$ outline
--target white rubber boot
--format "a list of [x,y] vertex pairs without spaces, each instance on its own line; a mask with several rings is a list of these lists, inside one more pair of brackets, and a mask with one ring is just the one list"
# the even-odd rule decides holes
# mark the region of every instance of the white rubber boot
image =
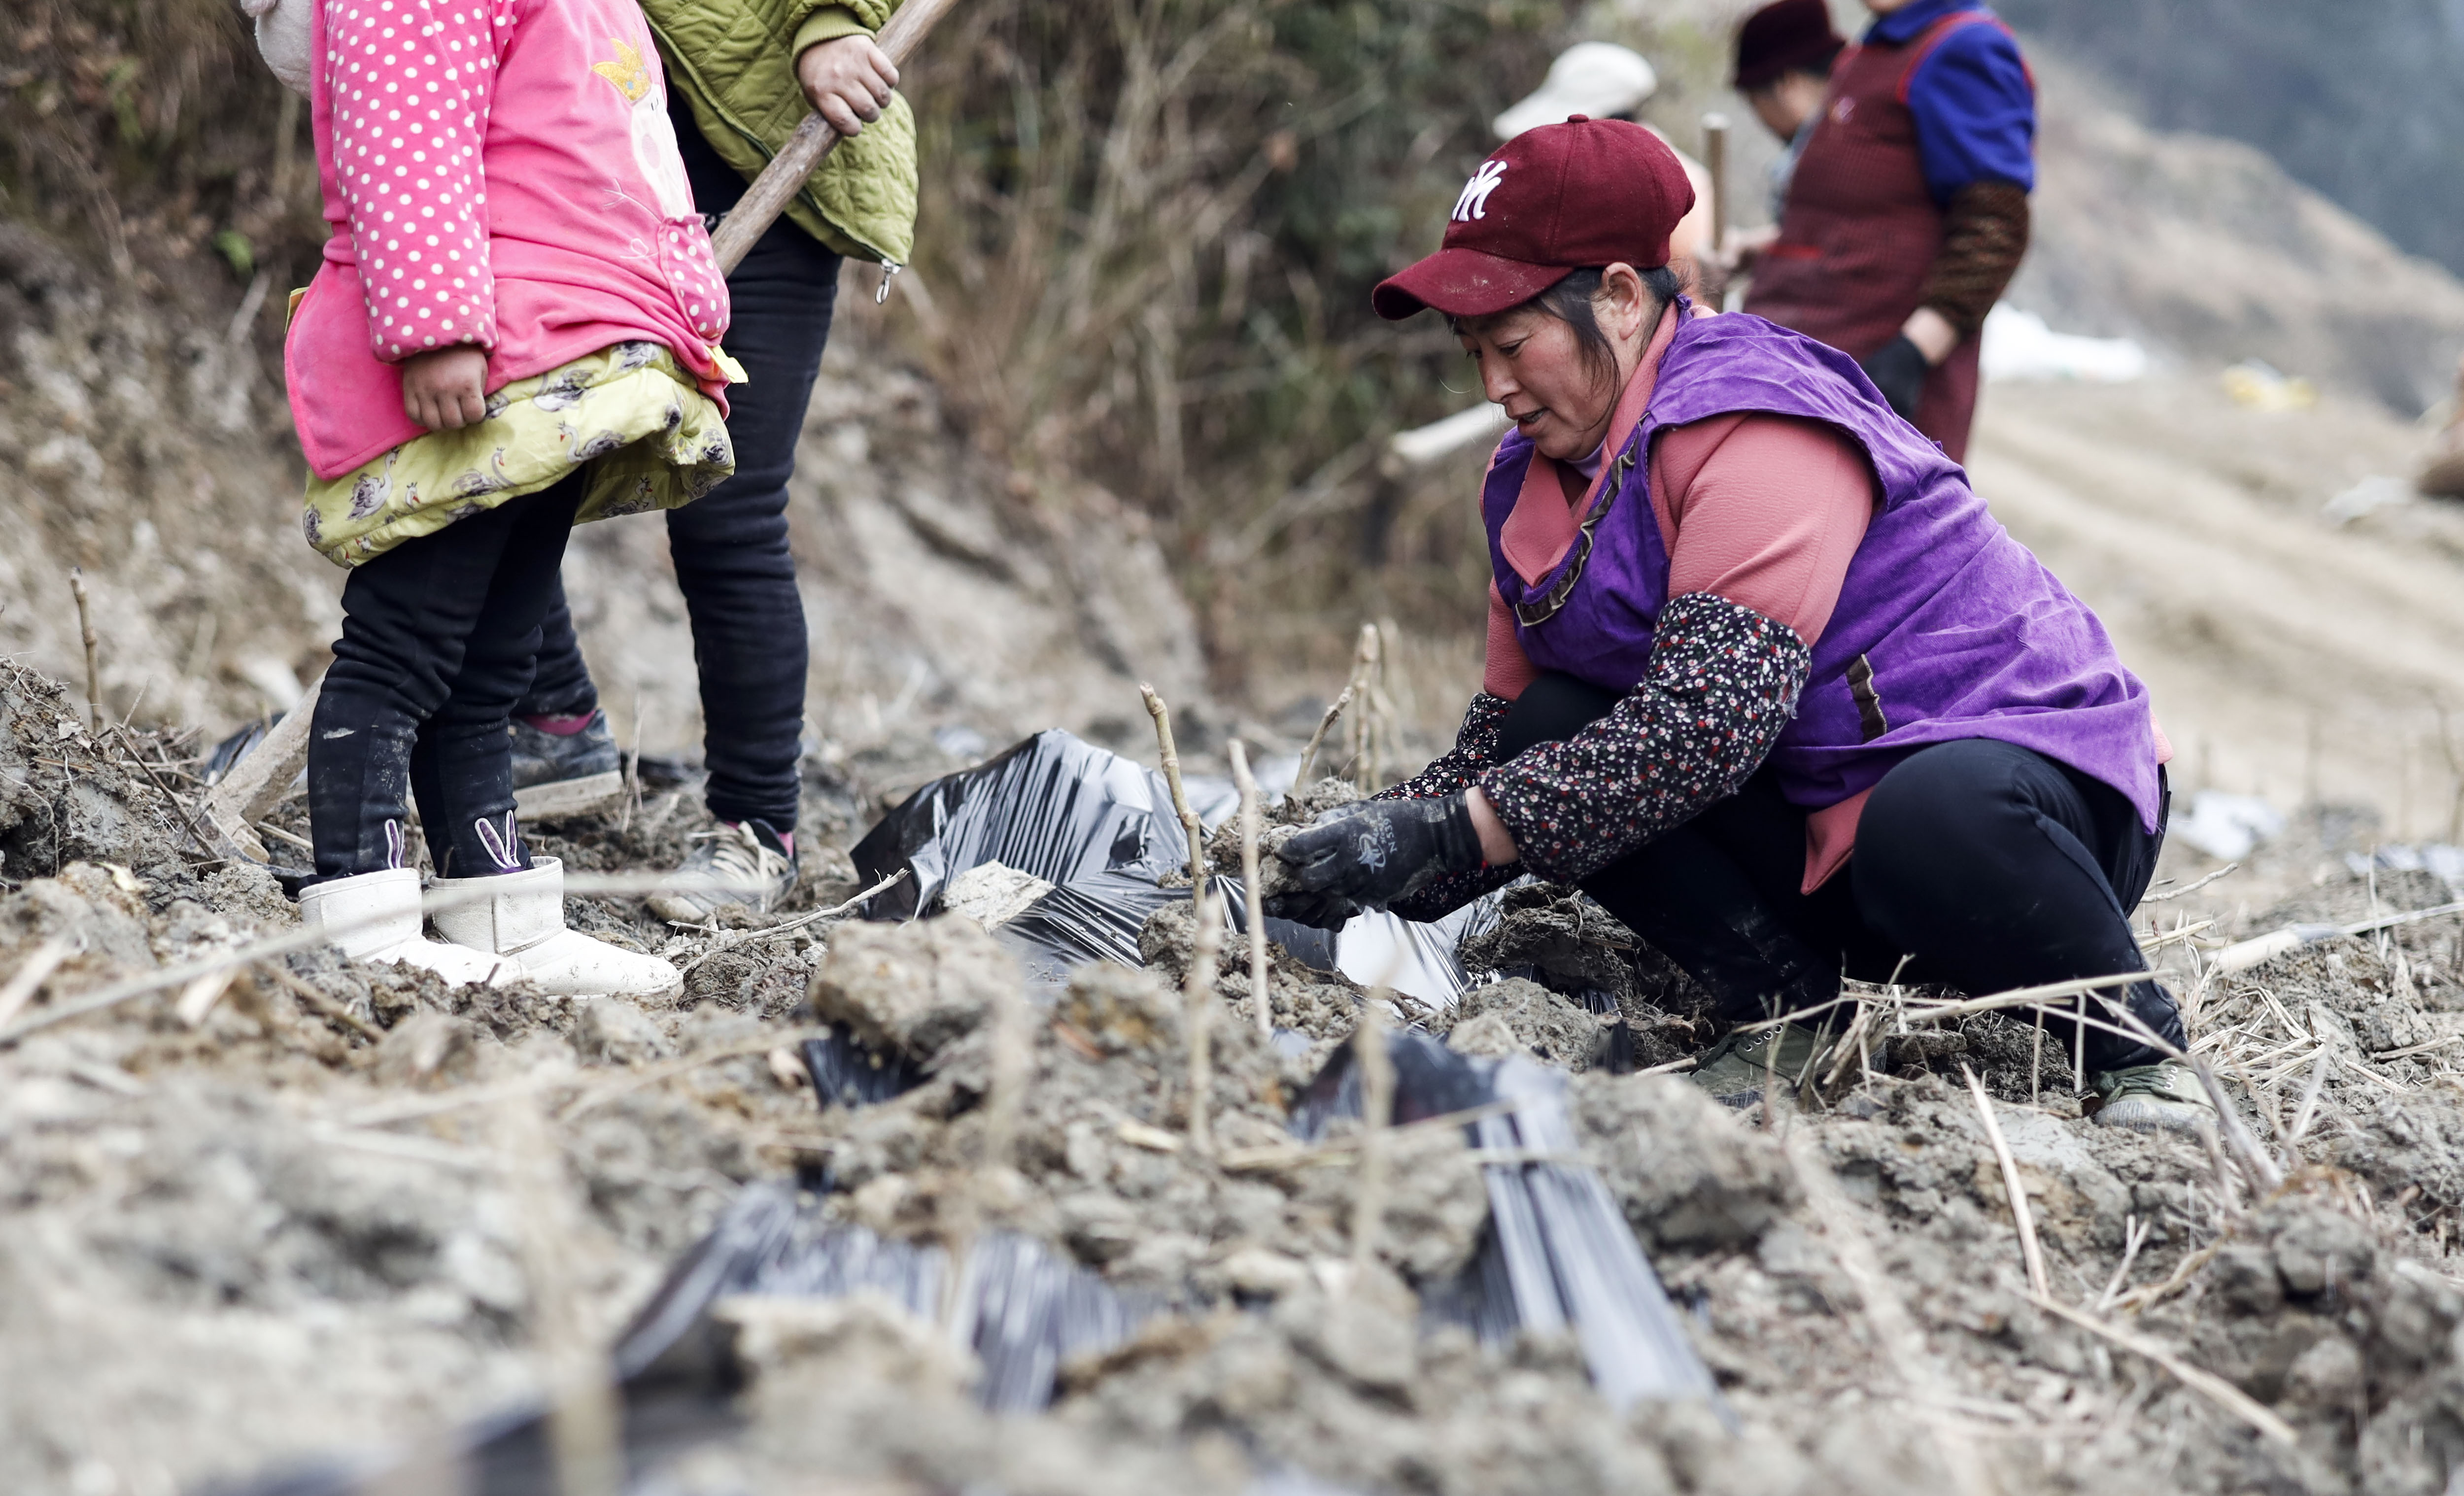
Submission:
[[629,952],[565,927],[563,920],[561,865],[559,859],[538,858],[532,869],[482,878],[435,880],[438,891],[485,888],[490,897],[435,913],[437,931],[454,943],[495,952],[516,968],[514,975],[558,996],[661,997],[681,991],[683,978],[670,962],[655,957]]
[[335,928],[330,941],[351,959],[374,963],[397,963],[427,968],[452,984],[500,984],[516,976],[516,962],[469,945],[430,941],[423,937],[419,874],[407,867],[322,882],[302,889],[299,901],[303,922],[311,926]]

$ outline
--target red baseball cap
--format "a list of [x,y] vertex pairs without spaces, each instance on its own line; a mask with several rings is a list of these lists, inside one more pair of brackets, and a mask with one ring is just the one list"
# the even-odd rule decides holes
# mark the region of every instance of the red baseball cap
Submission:
[[1573,116],[1562,123],[1530,129],[1495,151],[1473,175],[1455,204],[1439,252],[1378,284],[1372,303],[1382,318],[1401,320],[1427,307],[1458,317],[1486,316],[1527,302],[1577,269],[1623,262],[1643,270],[1666,265],[1671,232],[1694,204],[1693,188],[1674,151],[1655,133],[1639,124]]

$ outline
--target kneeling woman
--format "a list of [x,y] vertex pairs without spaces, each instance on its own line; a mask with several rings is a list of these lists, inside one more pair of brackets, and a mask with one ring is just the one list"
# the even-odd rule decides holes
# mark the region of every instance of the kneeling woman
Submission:
[[[1691,315],[1666,267],[1668,236],[1692,196],[1669,149],[1639,126],[1580,119],[1526,133],[1488,160],[1458,204],[1441,251],[1378,286],[1375,304],[1390,319],[1441,311],[1515,426],[1494,455],[1482,496],[1493,569],[1486,676],[1454,747],[1420,775],[1285,846],[1307,894],[1287,895],[1277,913],[1331,925],[1366,905],[1430,919],[1526,871],[1580,886],[1713,993],[1733,1023],[1801,1009],[1837,995],[1840,975],[1944,982],[1973,993],[2146,969],[2126,918],[2149,882],[2167,813],[2162,744],[2143,684],[2123,668],[2096,617],[1994,521],[1958,466],[1890,410],[1850,358],[1754,317]],[[2112,1011],[2084,1039],[2102,1122],[2190,1127],[2209,1106],[2194,1080]],[[2150,979],[2115,1002],[2170,1045],[2185,1037],[2171,996]],[[1759,1048],[1715,1069],[1741,1094],[1764,1073]],[[1812,1036],[1782,1029],[1780,1066],[1794,1072]]]

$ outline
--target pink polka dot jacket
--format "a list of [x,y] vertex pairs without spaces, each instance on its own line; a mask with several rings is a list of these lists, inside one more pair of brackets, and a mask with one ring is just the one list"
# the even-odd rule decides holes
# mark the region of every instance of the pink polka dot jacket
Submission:
[[325,214],[333,231],[289,331],[285,364],[294,414],[310,467],[331,479],[422,433],[402,410],[398,363],[420,352],[465,343],[487,351],[489,392],[618,343],[648,341],[668,346],[682,368],[722,403],[725,381],[714,353],[728,325],[729,304],[667,115],[662,65],[635,0],[321,0],[313,7],[311,100]]

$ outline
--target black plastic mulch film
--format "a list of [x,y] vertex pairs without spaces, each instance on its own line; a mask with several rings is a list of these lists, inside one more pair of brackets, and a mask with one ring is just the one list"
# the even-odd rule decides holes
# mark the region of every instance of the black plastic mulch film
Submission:
[[[1071,968],[1098,958],[1137,967],[1139,931],[1155,909],[1190,898],[1188,888],[1158,889],[1157,879],[1188,865],[1187,842],[1161,773],[1054,729],[1030,737],[982,763],[926,784],[886,816],[851,851],[859,875],[869,885],[903,869],[913,876],[871,901],[866,917],[901,920],[932,908],[946,884],[969,869],[995,862],[1056,887],[994,934],[1025,964],[1034,990],[1056,992]],[[1439,925],[1420,925],[1384,914],[1362,916],[1338,936],[1280,919],[1267,919],[1268,937],[1321,972],[1341,969],[1366,984],[1386,977],[1395,987],[1429,1002],[1450,1002],[1463,991],[1465,977],[1452,951],[1478,911]],[[1246,924],[1240,880],[1216,877],[1210,883],[1238,922]],[[1208,807],[1219,821],[1230,804],[1219,794]]]
[[[680,1260],[611,1353],[623,1394],[627,1459],[636,1481],[683,1449],[734,1428],[732,1375],[711,1309],[720,1299],[748,1293],[826,1298],[875,1290],[930,1321],[951,1320],[984,1370],[978,1398],[993,1412],[1031,1412],[1048,1404],[1063,1359],[1122,1343],[1162,1302],[1120,1291],[1041,1241],[991,1231],[970,1243],[952,1295],[950,1252],[824,1220],[820,1201],[782,1180],[745,1186],[714,1229]],[[1473,1262],[1457,1280],[1422,1288],[1423,1316],[1467,1325],[1485,1345],[1502,1345],[1521,1330],[1573,1332],[1601,1395],[1619,1409],[1645,1398],[1705,1398],[1727,1423],[1734,1421],[1605,1183],[1583,1163],[1564,1095],[1567,1074],[1529,1059],[1458,1056],[1425,1032],[1392,1033],[1397,1125],[1510,1100],[1514,1109],[1466,1125],[1471,1144],[1529,1161],[1484,1163],[1492,1221]],[[853,853],[868,883],[904,867],[914,876],[875,900],[870,918],[913,918],[959,872],[993,861],[1056,887],[997,933],[1047,995],[1091,959],[1138,966],[1137,935],[1149,913],[1189,891],[1157,888],[1157,876],[1187,864],[1186,844],[1161,775],[1061,732],[1045,732],[978,766],[927,784],[872,828]],[[473,1496],[549,1496],[556,1488],[541,1413],[532,1407],[466,1429],[458,1442],[459,1490]],[[921,1070],[836,1036],[803,1046],[821,1107],[877,1105],[921,1082]],[[1465,979],[1451,952],[1461,930],[1393,921],[1371,938],[1383,976],[1408,966],[1452,1000]],[[403,1469],[398,1457],[365,1456],[222,1490],[230,1496],[367,1496]],[[1315,1140],[1334,1117],[1360,1115],[1359,1075],[1349,1045],[1338,1047],[1294,1107],[1292,1132]],[[1347,955],[1317,932],[1270,919],[1269,936],[1326,970]],[[1252,1495],[1332,1491],[1296,1470],[1261,1471]],[[1216,879],[1239,920],[1240,885]]]

